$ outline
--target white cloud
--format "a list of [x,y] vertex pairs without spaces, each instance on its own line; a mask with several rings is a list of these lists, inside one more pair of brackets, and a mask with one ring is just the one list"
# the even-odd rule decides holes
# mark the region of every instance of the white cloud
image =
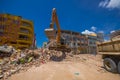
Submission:
[[98,33],[104,33],[104,31],[98,31]]
[[86,30],[81,33],[83,34],[87,34],[88,35],[94,33],[95,33],[95,32],[87,30]]
[[100,7],[104,7],[108,5],[109,1],[110,0],[104,0],[106,1],[101,1],[99,4]]
[[109,32],[111,33],[116,32],[114,30],[112,31]]
[[104,39],[105,43],[106,42],[110,40]]
[[92,26],[91,29],[92,31],[96,31],[96,27]]
[[99,8],[100,7],[111,9],[117,8],[120,9],[120,0],[103,0],[105,1],[101,1],[99,4]]

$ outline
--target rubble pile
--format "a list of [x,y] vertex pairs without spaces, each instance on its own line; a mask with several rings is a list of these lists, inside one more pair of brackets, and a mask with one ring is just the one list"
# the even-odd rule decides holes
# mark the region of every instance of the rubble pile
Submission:
[[5,56],[10,57],[10,55],[16,50],[11,46],[3,45],[5,46],[0,46],[0,57],[4,57]]
[[[49,50],[44,48],[37,49],[33,50],[25,49],[27,50],[15,50],[13,47],[12,50],[12,54],[10,50],[10,53],[11,54],[9,58],[8,56],[3,58],[3,56],[0,60],[0,79],[4,79],[4,80],[8,78],[10,76],[15,73],[18,73],[19,71],[23,71],[28,69],[29,68],[33,66],[41,66],[39,65],[47,63],[50,59],[51,60],[59,61],[63,59],[61,58],[65,58],[66,54],[65,56],[65,52],[64,54],[60,51]],[[2,48],[1,51],[3,50]],[[7,53],[9,53],[8,51]],[[6,52],[5,53],[6,55]]]

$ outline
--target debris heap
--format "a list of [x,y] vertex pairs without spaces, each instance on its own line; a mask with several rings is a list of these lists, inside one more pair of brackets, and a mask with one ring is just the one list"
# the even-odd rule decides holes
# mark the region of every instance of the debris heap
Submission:
[[[10,54],[10,56],[2,57],[0,59],[0,79],[4,79],[4,80],[6,79],[13,74],[18,73],[20,71],[25,71],[29,68],[33,66],[40,66],[41,64],[45,64],[47,62],[51,60],[57,61],[61,61],[66,56],[65,53],[64,53],[60,51],[49,50],[44,48],[37,49],[33,50],[25,49],[27,50],[16,50],[12,47],[8,47],[7,45],[8,50],[6,51],[5,51],[6,49],[5,48],[1,48],[0,51],[1,52],[3,53],[1,54],[5,54],[9,53]],[[8,51],[9,49],[9,52]]]

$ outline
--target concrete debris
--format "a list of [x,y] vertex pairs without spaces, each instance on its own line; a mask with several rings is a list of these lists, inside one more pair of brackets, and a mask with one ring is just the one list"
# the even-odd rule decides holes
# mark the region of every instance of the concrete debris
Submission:
[[[65,58],[67,53],[64,53],[60,51],[51,50],[43,48],[32,50],[27,49],[25,50],[16,50],[12,47],[6,46],[2,46],[0,50],[3,51],[3,54],[6,54],[6,52],[12,54],[8,57],[7,55],[7,57],[5,56],[0,59],[0,79],[4,79],[4,80],[6,79],[13,74],[18,73],[20,71],[25,71],[29,69],[30,67],[35,66],[37,66],[35,67],[42,65],[40,64],[44,64],[50,61],[50,60],[59,61],[60,61]],[[8,47],[8,51],[7,49]],[[4,47],[6,48],[3,48]]]
[[10,57],[10,56],[14,51],[15,53],[15,49],[11,46],[3,45],[4,46],[0,46],[0,57],[4,57],[5,56]]
[[78,75],[81,73],[77,72],[73,74]]
[[0,52],[11,53],[15,50],[12,46],[3,45],[5,46],[0,46]]

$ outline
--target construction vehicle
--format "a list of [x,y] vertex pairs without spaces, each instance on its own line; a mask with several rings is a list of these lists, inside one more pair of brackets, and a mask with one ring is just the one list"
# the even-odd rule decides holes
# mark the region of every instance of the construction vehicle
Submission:
[[[65,52],[69,52],[72,50],[64,44],[64,40],[61,35],[61,31],[60,26],[57,15],[56,10],[54,7],[52,11],[51,23],[50,24],[50,28],[46,29],[45,30],[46,36],[48,37],[49,41],[47,45],[47,48],[50,50],[54,50],[63,52],[64,54],[62,55],[60,55],[65,57],[65,53]],[[56,23],[57,29],[54,28],[54,23]]]
[[[49,40],[49,42],[47,46],[50,50],[55,50],[65,52],[69,52],[72,50],[64,44],[64,40],[61,35],[61,31],[60,26],[57,15],[55,7],[54,9],[53,7],[51,20],[50,27],[49,29],[45,29],[45,32]],[[55,22],[56,24],[57,29],[55,31],[54,24]]]
[[105,69],[110,72],[115,72],[116,74],[116,72],[120,73],[120,35],[118,36],[117,36],[113,38],[109,41],[98,44],[98,51],[100,55],[101,53],[103,60],[103,64]]

